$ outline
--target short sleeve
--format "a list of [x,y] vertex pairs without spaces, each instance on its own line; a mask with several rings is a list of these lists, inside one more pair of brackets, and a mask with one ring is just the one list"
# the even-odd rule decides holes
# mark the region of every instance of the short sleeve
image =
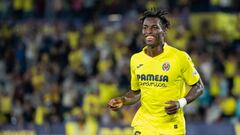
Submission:
[[183,77],[185,81],[188,85],[192,85],[198,82],[200,78],[199,74],[195,68],[193,63],[190,57],[187,53],[183,52],[180,53],[182,53],[180,58],[182,59],[180,59],[181,63],[181,72]]
[[131,90],[135,91],[140,89],[137,77],[135,72],[136,68],[135,64],[134,63],[134,54],[131,58],[130,62],[130,66],[131,78]]

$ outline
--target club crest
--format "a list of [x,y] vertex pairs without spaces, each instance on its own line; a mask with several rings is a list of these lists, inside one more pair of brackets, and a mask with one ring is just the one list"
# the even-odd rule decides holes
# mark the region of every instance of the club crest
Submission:
[[168,71],[170,69],[170,65],[169,62],[165,62],[164,64],[163,62],[162,69],[164,71]]

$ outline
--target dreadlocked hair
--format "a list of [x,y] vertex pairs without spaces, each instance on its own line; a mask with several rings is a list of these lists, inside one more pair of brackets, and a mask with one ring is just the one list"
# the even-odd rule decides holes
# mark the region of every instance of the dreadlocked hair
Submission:
[[142,16],[140,18],[141,23],[143,23],[146,18],[150,17],[159,18],[161,22],[161,24],[166,31],[170,26],[170,22],[166,19],[165,15],[169,13],[164,10],[157,9],[153,8],[153,9],[148,10],[144,12]]

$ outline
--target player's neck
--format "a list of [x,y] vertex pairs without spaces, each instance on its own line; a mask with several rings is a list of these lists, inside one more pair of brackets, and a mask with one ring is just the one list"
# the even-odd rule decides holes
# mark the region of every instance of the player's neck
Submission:
[[160,44],[162,45],[152,46],[148,45],[146,49],[145,48],[145,53],[151,57],[154,57],[162,53],[163,52],[163,48],[164,44]]

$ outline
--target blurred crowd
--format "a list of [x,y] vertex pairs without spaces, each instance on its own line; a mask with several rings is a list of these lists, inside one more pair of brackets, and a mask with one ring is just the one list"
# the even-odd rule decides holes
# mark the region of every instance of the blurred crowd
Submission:
[[118,96],[129,90],[130,83],[129,60],[132,54],[138,52],[144,46],[141,34],[141,25],[138,19],[143,10],[157,5],[168,10],[171,27],[168,31],[167,42],[171,45],[188,52],[191,56],[203,79],[205,86],[204,94],[195,102],[189,105],[185,109],[187,121],[192,122],[206,122],[210,123],[221,122],[229,122],[234,123],[239,121],[240,115],[240,24],[228,24],[224,26],[237,25],[234,33],[230,36],[225,32],[212,29],[210,24],[211,20],[202,21],[198,33],[192,31],[190,16],[197,12],[210,12],[221,11],[230,14],[238,15],[238,23],[240,21],[238,0],[164,0],[160,1],[148,0],[131,1],[125,0],[50,0],[0,0],[0,115],[0,125],[8,124],[21,125],[28,123],[38,125],[60,123],[71,121],[79,122],[80,127],[97,128],[98,124],[105,125],[119,124],[124,125],[129,125],[139,104],[124,109],[118,112],[111,112],[106,108],[106,104],[110,98]]

